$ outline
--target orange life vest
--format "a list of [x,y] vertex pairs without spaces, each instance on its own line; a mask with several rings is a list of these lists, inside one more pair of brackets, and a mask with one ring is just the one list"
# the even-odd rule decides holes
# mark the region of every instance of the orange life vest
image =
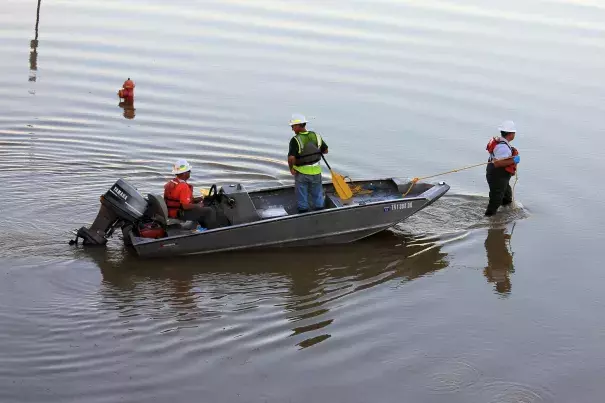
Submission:
[[[173,218],[177,218],[182,207],[180,199],[180,192],[179,185],[187,182],[181,181],[178,179],[172,179],[165,185],[164,198],[168,211],[169,217]],[[191,196],[193,193],[193,189],[192,185],[187,184]]]
[[[510,146],[510,144],[501,138],[497,137],[491,138],[486,147],[486,149],[490,155],[489,161],[492,161],[494,158],[493,151],[494,153],[495,147],[499,144],[505,144],[511,151],[512,157],[519,155],[518,150],[514,147]],[[514,163],[503,168],[513,175],[516,173],[517,165],[518,164]]]

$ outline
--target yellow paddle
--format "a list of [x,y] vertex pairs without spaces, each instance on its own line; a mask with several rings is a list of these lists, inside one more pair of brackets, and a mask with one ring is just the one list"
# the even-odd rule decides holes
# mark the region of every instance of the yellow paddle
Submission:
[[333,171],[325,158],[323,154],[321,154],[322,159],[323,159],[331,173],[332,178],[332,182],[336,192],[342,200],[346,200],[351,199],[353,195],[352,191],[343,176]]

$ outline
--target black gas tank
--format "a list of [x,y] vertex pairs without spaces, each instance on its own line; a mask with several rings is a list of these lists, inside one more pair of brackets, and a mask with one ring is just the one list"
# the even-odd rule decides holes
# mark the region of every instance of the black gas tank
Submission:
[[147,201],[137,189],[123,179],[119,179],[105,194],[102,198],[101,202],[108,208],[112,210],[117,216],[126,221],[132,222],[136,222],[142,218],[147,207]]

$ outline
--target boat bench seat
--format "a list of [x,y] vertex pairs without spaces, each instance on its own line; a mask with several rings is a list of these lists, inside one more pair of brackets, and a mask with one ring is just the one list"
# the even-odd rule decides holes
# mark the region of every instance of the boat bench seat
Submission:
[[166,222],[166,226],[169,227],[179,227],[185,229],[193,229],[196,227],[197,223],[193,221],[186,221],[178,219],[172,218],[167,218]]
[[284,207],[282,206],[274,206],[276,207],[271,207],[263,209],[258,209],[257,211],[261,219],[269,219],[278,217],[287,216],[288,214]]
[[196,229],[198,225],[198,221],[185,221],[177,219],[171,218],[166,219],[166,234],[169,236],[176,236],[188,233],[191,233],[191,231]]

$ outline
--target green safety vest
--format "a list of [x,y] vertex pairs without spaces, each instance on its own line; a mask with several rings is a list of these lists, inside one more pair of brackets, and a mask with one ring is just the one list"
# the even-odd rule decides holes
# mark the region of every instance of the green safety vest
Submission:
[[[302,165],[294,165],[293,168],[298,172],[308,175],[316,175],[322,173],[320,164],[321,158],[320,154],[312,155],[319,152],[322,144],[321,136],[311,131],[298,133],[294,138],[297,142],[298,146],[298,152],[301,157],[296,160]],[[299,162],[304,161],[304,165]]]

